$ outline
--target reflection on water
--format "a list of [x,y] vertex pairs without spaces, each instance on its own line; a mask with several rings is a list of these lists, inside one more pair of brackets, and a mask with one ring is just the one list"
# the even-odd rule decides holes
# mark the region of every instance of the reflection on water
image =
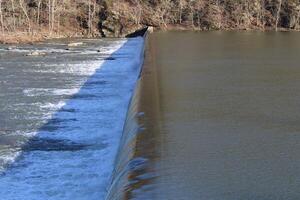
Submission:
[[155,198],[151,189],[151,184],[156,177],[156,173],[154,170],[154,162],[157,157],[155,152],[160,140],[155,137],[159,134],[159,101],[157,84],[156,69],[152,66],[151,51],[153,49],[148,47],[152,45],[150,41],[146,50],[146,57],[141,75],[136,87],[128,110],[126,122],[124,128],[118,155],[116,159],[114,172],[112,177],[112,181],[106,198],[107,200],[126,199],[136,198],[137,194],[139,199],[155,199]]
[[156,76],[156,82],[150,82],[144,81],[142,85],[142,101],[139,112],[143,112],[143,119],[141,123],[148,135],[139,134],[136,153],[138,157],[148,158],[151,167],[146,171],[155,173],[155,178],[150,181],[131,187],[129,199],[203,199],[207,200],[258,199],[300,199],[299,189],[300,185],[300,115],[298,111],[300,107],[300,59],[299,55],[300,47],[299,33],[288,33],[228,32],[169,32],[150,35],[150,48],[143,76]]

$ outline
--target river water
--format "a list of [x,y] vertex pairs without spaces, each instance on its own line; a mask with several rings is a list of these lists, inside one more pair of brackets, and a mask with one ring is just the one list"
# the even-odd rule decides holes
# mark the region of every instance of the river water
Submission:
[[[133,39],[73,40],[53,40],[34,45],[21,45],[16,47],[0,46],[0,199],[11,200],[71,199],[76,200],[83,200],[104,199],[108,186],[126,115],[128,105],[137,79],[140,71],[141,59],[143,52],[143,39],[138,37]],[[84,44],[77,47],[67,47],[68,42],[81,42]],[[25,56],[35,51],[41,52],[39,56]]]
[[140,167],[132,170],[129,176],[130,189],[126,188],[126,199],[231,200],[261,199],[268,200],[291,200],[300,199],[300,100],[300,46],[299,33],[251,32],[164,32],[152,34],[149,38],[146,60],[138,93],[140,104],[134,108],[138,107],[136,121],[140,123],[140,129],[138,130],[134,160],[138,159],[144,161]]
[[[14,200],[67,199],[117,199],[242,200],[248,199],[281,200],[291,200],[300,199],[299,189],[300,185],[300,115],[298,111],[300,107],[300,42],[298,33],[252,32],[159,32],[149,36],[144,67],[136,88],[135,83],[139,77],[143,39],[83,40],[84,46],[65,50],[66,42],[54,41],[33,46],[22,46],[7,52],[5,45],[0,47],[0,128],[0,199]],[[34,49],[48,53],[44,56],[30,57],[23,56]],[[128,104],[135,88],[124,128],[123,128]]]

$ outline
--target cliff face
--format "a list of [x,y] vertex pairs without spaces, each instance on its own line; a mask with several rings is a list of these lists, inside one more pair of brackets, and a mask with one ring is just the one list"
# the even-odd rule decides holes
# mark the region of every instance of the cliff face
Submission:
[[36,35],[32,38],[37,38],[63,36],[123,36],[136,29],[146,26],[153,26],[159,29],[195,29],[200,30],[257,29],[261,30],[268,29],[281,29],[298,30],[300,22],[300,4],[299,0],[0,0],[0,41],[5,37],[18,38],[13,35],[17,34],[19,39],[23,34]]

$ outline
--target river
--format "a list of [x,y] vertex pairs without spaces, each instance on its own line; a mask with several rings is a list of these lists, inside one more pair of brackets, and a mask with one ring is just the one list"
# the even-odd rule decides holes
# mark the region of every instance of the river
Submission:
[[[146,57],[142,72],[139,76],[143,43],[141,39],[84,40],[84,46],[65,50],[66,43],[60,42],[43,43],[38,46],[26,46],[8,51],[2,46],[0,52],[0,107],[0,163],[1,168],[0,183],[0,198],[9,200],[68,199],[114,199],[213,200],[278,199],[291,200],[300,199],[299,189],[300,185],[300,115],[298,111],[300,107],[300,47],[299,32],[217,32],[159,32],[149,35],[146,47]],[[34,49],[51,52],[44,56],[30,57],[23,56]]]
[[135,150],[132,161],[140,161],[130,171],[128,176],[130,187],[126,187],[125,199],[137,199],[224,200],[262,199],[267,200],[281,199],[290,200],[299,199],[300,175],[300,100],[300,46],[299,33],[275,32],[217,32],[162,32],[151,35],[147,47],[147,55],[141,81],[137,90],[138,106],[131,107],[136,111],[135,123],[141,128],[136,129]]
[[[13,47],[6,45],[0,45],[0,200],[39,200],[44,199],[51,200],[64,199],[83,200],[104,199],[113,168],[113,164],[119,144],[128,105],[140,70],[143,52],[143,38],[125,39],[119,39],[91,39],[57,40],[47,41],[32,45],[20,45]],[[82,43],[82,45],[71,47],[67,47],[70,42]],[[37,52],[37,56],[25,56]]]

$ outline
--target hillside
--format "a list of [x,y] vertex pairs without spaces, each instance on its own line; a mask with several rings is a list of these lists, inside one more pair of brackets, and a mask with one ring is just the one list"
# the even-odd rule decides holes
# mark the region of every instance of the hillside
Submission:
[[229,30],[233,29],[244,30],[254,29],[263,30],[277,29],[292,30],[298,30],[300,23],[300,4],[298,0],[0,0],[0,28],[1,32],[0,41],[5,42],[19,42],[35,40],[40,40],[45,38],[62,37],[75,37],[88,36],[92,37],[101,36],[123,36],[136,29],[148,25],[153,26],[159,29],[185,29],[208,30]]

